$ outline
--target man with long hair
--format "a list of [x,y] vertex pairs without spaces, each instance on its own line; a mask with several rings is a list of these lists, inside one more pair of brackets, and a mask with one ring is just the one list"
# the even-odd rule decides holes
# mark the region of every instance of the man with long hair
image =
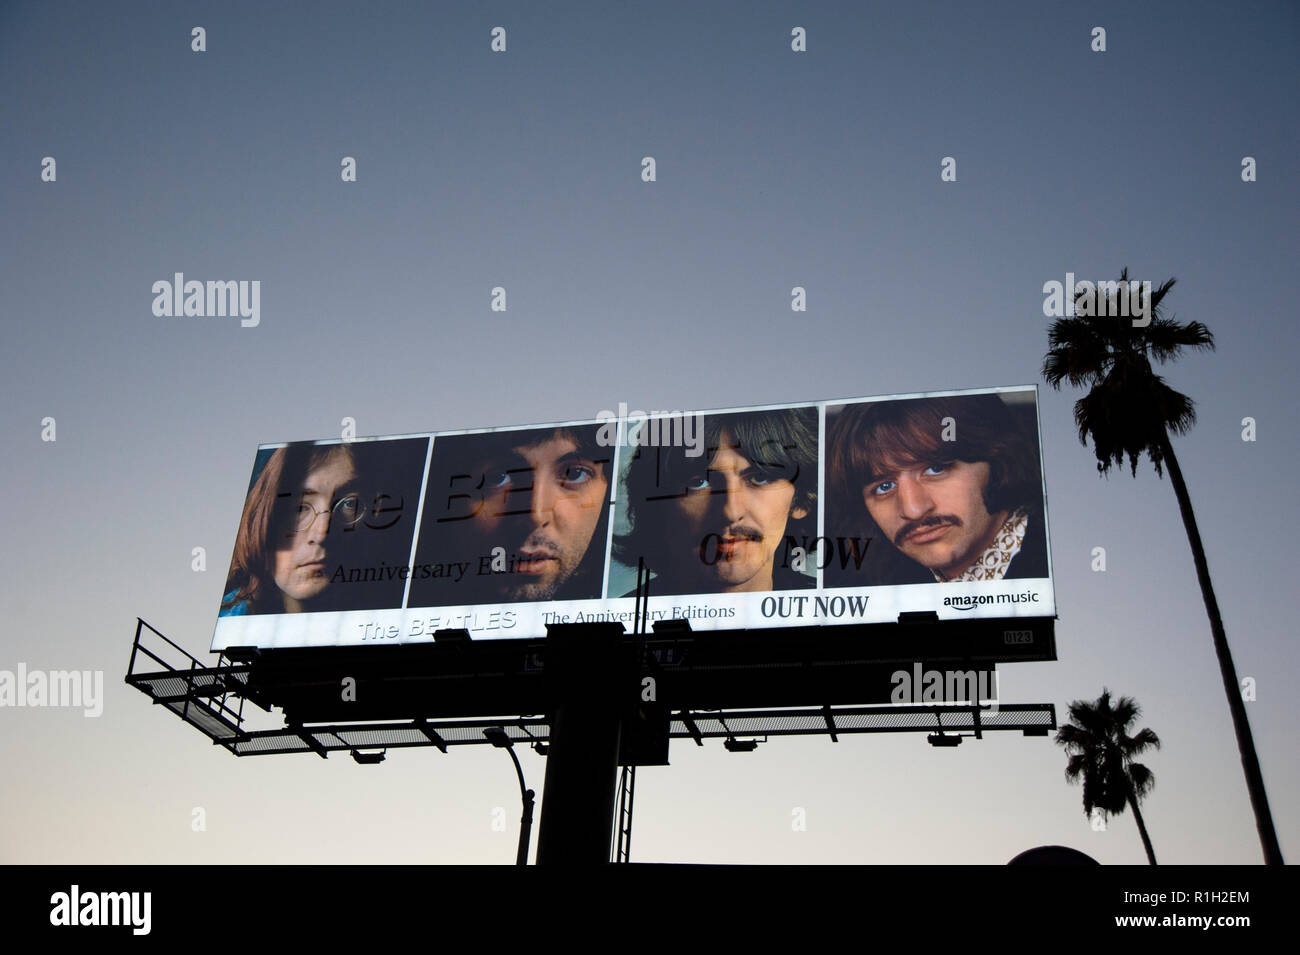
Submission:
[[871,402],[841,406],[830,431],[827,476],[829,495],[826,518],[827,537],[866,538],[868,562],[826,567],[826,587],[1047,577],[1047,558],[1040,472],[1036,444],[1028,417],[1017,417],[998,395],[987,394]]
[[404,569],[414,528],[413,513],[428,439],[407,439],[344,444],[297,443],[276,449],[266,459],[246,497],[220,611],[221,616],[400,607],[405,584]]

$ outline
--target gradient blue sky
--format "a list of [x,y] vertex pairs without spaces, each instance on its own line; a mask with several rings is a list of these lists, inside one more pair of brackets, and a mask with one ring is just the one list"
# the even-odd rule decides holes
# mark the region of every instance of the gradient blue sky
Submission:
[[[519,794],[506,756],[490,749],[394,752],[379,768],[311,756],[235,759],[122,683],[137,614],[197,654],[205,654],[257,444],[337,436],[345,415],[365,434],[391,434],[594,417],[603,407],[702,408],[1037,382],[1046,341],[1042,284],[1055,278],[1178,277],[1170,309],[1212,327],[1219,349],[1171,367],[1168,382],[1197,400],[1198,426],[1178,443],[1239,672],[1258,680],[1251,718],[1284,854],[1300,853],[1300,783],[1291,696],[1300,668],[1293,621],[1297,383],[1293,275],[1297,250],[1297,8],[1292,4],[655,3],[100,4],[5,2],[0,11],[0,257],[5,521],[0,669],[103,669],[108,693],[101,719],[62,709],[0,709],[0,860],[18,862],[512,862]],[[671,766],[639,773],[633,857],[643,862],[1003,862],[1034,844],[1070,844],[1109,864],[1145,861],[1130,817],[1093,832],[1052,741],[999,734],[946,751],[902,735],[774,740],[745,755],[674,742]],[[1102,479],[1072,430],[1072,394],[1045,391],[1040,408],[1056,579],[1059,662],[1003,667],[1003,699],[1064,705],[1103,689],[1136,696],[1165,747],[1148,760],[1158,782],[1143,811],[1161,862],[1258,862],[1261,857],[1210,635],[1172,489],[1146,466]],[[151,284],[179,270],[191,278],[261,280],[261,324],[153,316]],[[541,792],[544,759],[522,754],[529,783]],[[341,157],[357,157],[359,182],[340,182]],[[793,285],[808,288],[808,312],[789,311]],[[957,158],[958,182],[940,182],[941,157]],[[190,52],[192,26],[207,28],[207,53]],[[489,51],[492,27],[507,28],[508,52]],[[790,51],[791,27],[807,28],[808,52]],[[1258,182],[1241,182],[1241,157],[1257,158]],[[39,181],[43,156],[57,159],[58,182]],[[507,313],[488,309],[496,285],[508,291]],[[208,572],[190,570],[193,547],[207,548]],[[645,155],[656,157],[658,182],[639,179]],[[1095,546],[1107,548],[1108,571],[1089,570]],[[57,442],[40,440],[43,417],[57,419]],[[1258,441],[1240,440],[1244,416],[1257,419]],[[1107,28],[1107,52],[1089,49],[1096,25]],[[207,811],[207,832],[190,831],[194,806]],[[794,808],[806,809],[807,832],[791,831]],[[490,828],[495,806],[506,808],[506,832]]]

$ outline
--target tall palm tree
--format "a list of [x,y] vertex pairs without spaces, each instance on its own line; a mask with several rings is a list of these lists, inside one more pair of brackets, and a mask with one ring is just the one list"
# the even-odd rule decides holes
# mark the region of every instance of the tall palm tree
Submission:
[[[1089,390],[1073,407],[1080,440],[1086,446],[1091,436],[1101,475],[1128,459],[1134,477],[1140,456],[1147,453],[1159,477],[1167,466],[1189,541],[1226,693],[1266,863],[1283,863],[1240,687],[1208,569],[1206,557],[1183,475],[1171,444],[1170,433],[1184,435],[1196,421],[1193,400],[1169,387],[1152,369],[1151,358],[1162,364],[1177,358],[1184,348],[1213,350],[1213,334],[1201,322],[1180,323],[1164,315],[1162,302],[1176,281],[1172,277],[1149,294],[1145,327],[1135,327],[1130,317],[1098,315],[1100,308],[1087,309],[1095,314],[1056,319],[1049,329],[1049,350],[1044,359],[1043,376],[1057,390],[1064,381]],[[1128,268],[1121,271],[1120,283],[1128,283]],[[1083,293],[1076,294],[1076,303],[1085,304]]]
[[1150,864],[1156,865],[1156,859],[1138,804],[1154,786],[1155,776],[1145,765],[1132,761],[1149,748],[1160,748],[1160,741],[1152,730],[1144,728],[1129,736],[1129,729],[1141,713],[1133,698],[1120,696],[1112,708],[1109,689],[1105,689],[1096,702],[1074,701],[1069,706],[1069,721],[1058,729],[1055,742],[1064,747],[1069,757],[1065,773],[1067,781],[1073,783],[1082,778],[1084,813],[1091,818],[1095,809],[1105,815],[1122,813],[1126,807],[1131,808]]

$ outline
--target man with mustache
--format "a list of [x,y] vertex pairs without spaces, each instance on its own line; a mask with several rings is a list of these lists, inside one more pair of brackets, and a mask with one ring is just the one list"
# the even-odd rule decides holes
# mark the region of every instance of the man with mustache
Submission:
[[442,606],[594,598],[601,596],[609,491],[610,450],[596,444],[596,426],[582,426],[437,437],[435,441],[419,545],[408,606]]
[[827,587],[1046,577],[1048,572],[1040,471],[1031,417],[1017,414],[997,395],[985,394],[875,402],[841,406],[831,428],[828,478],[832,491],[826,515],[827,536],[864,535],[873,542],[863,567],[830,565],[826,570]]
[[[793,541],[816,536],[817,420],[814,408],[798,408],[704,416],[704,454],[692,457],[684,447],[639,445],[624,452],[633,454],[622,502],[631,531],[615,539],[615,555],[632,568],[643,558],[653,573],[651,595],[730,593],[798,589],[815,587],[815,578],[792,567]],[[808,557],[807,568],[812,571],[816,558]]]

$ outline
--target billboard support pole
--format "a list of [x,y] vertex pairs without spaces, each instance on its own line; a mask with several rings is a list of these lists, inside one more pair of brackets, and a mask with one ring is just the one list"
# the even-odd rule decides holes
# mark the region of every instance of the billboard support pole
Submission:
[[613,821],[623,712],[627,709],[622,697],[632,691],[634,677],[621,623],[598,623],[549,625],[544,666],[550,697],[550,736],[536,855],[537,865],[602,865],[608,861]]

